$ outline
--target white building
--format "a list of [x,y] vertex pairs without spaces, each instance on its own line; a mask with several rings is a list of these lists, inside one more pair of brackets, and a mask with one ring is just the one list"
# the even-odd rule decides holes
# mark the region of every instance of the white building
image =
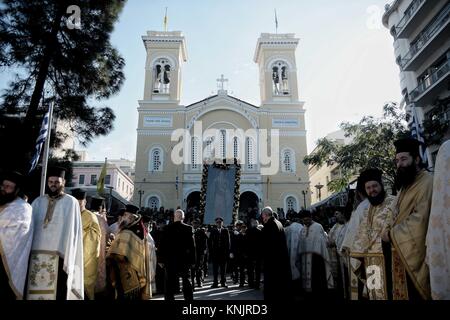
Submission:
[[114,164],[115,165],[123,171],[127,176],[131,178],[133,182],[135,178],[135,161],[130,160],[122,158],[120,159],[108,159],[108,163]]
[[[72,184],[74,188],[84,188],[89,189],[96,186],[104,164],[104,161],[77,161],[73,163],[73,177]],[[123,198],[128,201],[131,201],[134,193],[134,183],[130,176],[129,176],[117,165],[108,160],[107,167],[107,173],[105,179],[105,193],[108,193],[108,187],[112,187],[114,191],[118,193]]]
[[[400,79],[402,94],[407,105],[407,111],[411,113],[416,112],[419,122],[423,123],[424,119],[437,118],[433,114],[437,111],[436,104],[437,99],[444,101],[442,111],[438,117],[440,121],[450,121],[449,95],[450,73],[450,1],[446,0],[396,0],[387,6],[382,20],[385,27],[389,29],[394,39],[394,50],[397,62],[400,68]],[[434,161],[439,145],[431,145],[428,155]],[[449,137],[448,133],[444,140]]]

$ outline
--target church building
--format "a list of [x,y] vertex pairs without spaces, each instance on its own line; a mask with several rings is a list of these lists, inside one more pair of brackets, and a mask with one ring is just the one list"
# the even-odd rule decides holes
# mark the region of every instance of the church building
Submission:
[[[237,159],[241,163],[240,198],[240,216],[243,217],[249,208],[261,208],[267,206],[286,212],[290,209],[299,210],[310,205],[308,168],[301,162],[307,154],[304,102],[299,100],[299,94],[295,53],[299,40],[294,34],[273,34],[263,33],[257,41],[253,59],[259,68],[260,105],[254,105],[229,95],[223,84],[226,79],[222,76],[218,80],[221,84],[216,94],[189,105],[180,105],[183,63],[187,61],[187,54],[185,38],[180,31],[167,32],[149,31],[142,37],[147,54],[145,66],[145,83],[143,100],[139,101],[138,114],[135,188],[134,202],[142,207],[187,208],[198,206],[200,196],[203,162],[212,159]],[[180,144],[186,147],[181,152],[183,163],[175,160]],[[174,132],[181,129],[187,133],[173,141]],[[277,163],[268,163],[267,158],[275,159]],[[211,136],[206,135],[206,131],[217,132]],[[276,170],[266,170],[270,166]]]

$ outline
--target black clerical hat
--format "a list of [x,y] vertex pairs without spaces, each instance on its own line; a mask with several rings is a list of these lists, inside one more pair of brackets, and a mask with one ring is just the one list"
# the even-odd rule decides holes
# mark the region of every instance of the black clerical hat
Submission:
[[140,209],[136,206],[131,204],[127,204],[129,205],[126,205],[125,212],[130,212],[128,213],[136,214],[139,210]]
[[307,217],[312,218],[312,214],[311,211],[307,210],[301,210],[299,213],[299,217],[301,218],[305,218]]
[[144,223],[150,223],[148,222],[152,221],[152,217],[148,214],[142,214],[142,219]]
[[56,167],[51,167],[49,168],[47,173],[47,177],[59,177],[64,179],[65,177],[66,168],[58,167],[54,166]]
[[404,152],[408,152],[412,154],[411,155],[415,156],[419,155],[419,149],[420,143],[418,140],[411,138],[403,138],[405,139],[400,139],[394,142],[394,143],[396,150],[396,154]]
[[222,217],[216,217],[215,219],[216,223],[218,221],[222,221],[223,222],[224,221]]
[[359,179],[361,183],[363,188],[364,188],[366,182],[371,181],[376,181],[382,184],[382,171],[378,169],[374,168],[369,168],[371,169],[367,169],[360,173]]
[[87,193],[85,190],[78,188],[72,190],[72,196],[76,198],[78,200],[82,200],[86,199]]
[[361,179],[361,176],[358,176],[357,180],[356,191],[362,194],[365,194],[365,189],[364,184]]
[[3,180],[7,180],[16,184],[16,187],[20,187],[19,188],[23,185],[24,181],[24,177],[21,173],[14,171],[10,171],[12,172],[8,172],[3,176]]
[[92,197],[91,200],[90,206],[90,210],[97,211],[99,211],[100,206],[105,206],[105,199],[101,197]]

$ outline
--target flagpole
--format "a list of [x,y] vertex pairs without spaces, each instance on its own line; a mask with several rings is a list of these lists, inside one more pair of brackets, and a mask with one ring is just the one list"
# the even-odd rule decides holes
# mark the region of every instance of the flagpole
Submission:
[[54,105],[54,101],[51,101],[49,108],[48,128],[47,135],[44,147],[44,152],[42,164],[41,178],[40,191],[40,196],[43,196],[45,193],[46,180],[47,170],[48,161],[50,145],[50,140],[52,125],[52,117]]
[[179,198],[179,178],[178,173],[178,169],[177,167],[176,182],[176,187],[177,197],[177,201]]
[[167,6],[165,9],[164,25],[164,31],[167,32],[167,19],[168,21],[167,16]]
[[278,28],[278,22],[277,18],[276,9],[274,9],[275,15],[275,20],[276,34],[279,32],[277,32]]

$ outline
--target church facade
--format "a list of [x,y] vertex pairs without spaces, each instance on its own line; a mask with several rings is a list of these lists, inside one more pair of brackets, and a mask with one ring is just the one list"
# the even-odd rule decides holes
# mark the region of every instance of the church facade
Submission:
[[[310,205],[308,168],[301,161],[307,153],[304,103],[299,98],[295,53],[299,40],[292,34],[262,34],[257,41],[254,59],[259,68],[259,74],[261,103],[258,107],[232,96],[222,86],[215,95],[186,106],[180,104],[182,79],[181,74],[183,62],[188,61],[185,40],[181,32],[164,32],[150,31],[142,37],[146,51],[144,98],[139,101],[138,114],[135,188],[134,202],[142,207],[186,208],[198,206],[200,196],[203,161],[233,161],[234,157],[241,163],[240,212],[244,213],[250,208],[270,206],[275,210],[282,208],[286,213],[291,208],[297,211]],[[227,81],[222,77],[219,82]]]

